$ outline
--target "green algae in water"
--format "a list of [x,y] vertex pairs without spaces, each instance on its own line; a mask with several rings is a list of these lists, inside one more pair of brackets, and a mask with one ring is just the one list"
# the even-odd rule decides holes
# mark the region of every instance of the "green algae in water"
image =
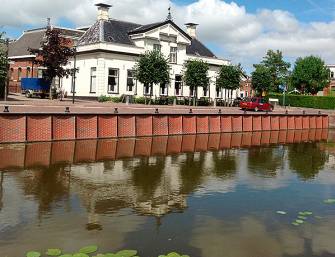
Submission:
[[48,249],[46,253],[46,255],[51,256],[58,256],[62,254],[62,251],[59,249]]
[[99,248],[95,245],[92,245],[84,247],[79,250],[79,253],[90,254],[96,252],[98,249]]
[[288,213],[284,211],[278,211],[275,213],[282,215],[286,215]]
[[27,253],[26,256],[27,257],[39,257],[42,255],[38,252],[34,251],[31,251]]
[[328,204],[335,204],[335,199],[328,199],[323,201],[325,202],[323,203]]

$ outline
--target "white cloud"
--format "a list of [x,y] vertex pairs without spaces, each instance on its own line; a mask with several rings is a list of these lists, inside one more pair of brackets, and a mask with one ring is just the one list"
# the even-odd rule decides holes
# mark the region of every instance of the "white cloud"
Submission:
[[[167,7],[171,5],[175,21],[181,26],[186,22],[194,22],[199,23],[198,34],[202,41],[218,46],[217,55],[231,59],[235,62],[241,62],[246,66],[259,61],[268,49],[281,49],[290,60],[298,57],[312,54],[321,56],[328,62],[334,62],[335,56],[334,40],[335,36],[335,21],[327,23],[321,22],[302,23],[291,13],[284,10],[274,10],[262,9],[255,13],[248,13],[245,7],[232,2],[226,2],[222,0],[200,0],[187,5],[179,5],[166,0],[129,0],[117,1],[109,1],[114,5],[110,12],[112,17],[119,19],[132,21],[140,23],[147,23],[164,20],[167,14]],[[1,0],[2,4],[0,11],[0,24],[19,28],[28,25],[38,26],[45,23],[46,17],[51,17],[55,24],[63,17],[79,25],[88,25],[94,23],[96,12],[94,5],[95,0],[59,0],[55,1],[43,0]]]

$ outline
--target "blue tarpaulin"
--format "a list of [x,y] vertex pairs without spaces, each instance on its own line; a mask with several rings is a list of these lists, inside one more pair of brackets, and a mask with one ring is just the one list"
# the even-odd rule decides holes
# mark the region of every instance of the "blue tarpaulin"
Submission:
[[47,81],[47,80],[40,78],[22,78],[21,81],[21,86],[22,90],[35,90],[42,91],[40,90],[47,91],[50,89],[50,82]]

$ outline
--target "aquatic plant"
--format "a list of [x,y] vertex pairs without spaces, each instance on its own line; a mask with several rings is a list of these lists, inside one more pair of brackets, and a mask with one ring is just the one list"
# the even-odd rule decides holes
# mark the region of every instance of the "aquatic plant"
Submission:
[[[96,253],[98,250],[98,246],[94,245],[91,245],[80,248],[78,252],[74,253],[72,253],[62,254],[63,250],[56,248],[48,248],[43,257],[46,256],[69,257],[139,257],[136,250],[121,250],[115,253]],[[175,252],[172,252],[165,255],[159,255],[159,257],[191,257],[187,255],[182,255]],[[35,251],[30,251],[26,253],[26,257],[42,257],[42,253]]]

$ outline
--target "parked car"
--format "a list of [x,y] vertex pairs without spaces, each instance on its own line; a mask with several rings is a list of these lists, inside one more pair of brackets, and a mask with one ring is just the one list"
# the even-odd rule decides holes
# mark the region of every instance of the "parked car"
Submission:
[[273,111],[274,107],[273,105],[269,103],[266,99],[259,97],[255,97],[251,98],[247,98],[240,102],[240,108],[243,110],[253,110],[257,112],[260,111]]
[[234,99],[233,104],[234,107],[239,107],[241,102],[243,101],[243,98],[239,97],[238,97]]

